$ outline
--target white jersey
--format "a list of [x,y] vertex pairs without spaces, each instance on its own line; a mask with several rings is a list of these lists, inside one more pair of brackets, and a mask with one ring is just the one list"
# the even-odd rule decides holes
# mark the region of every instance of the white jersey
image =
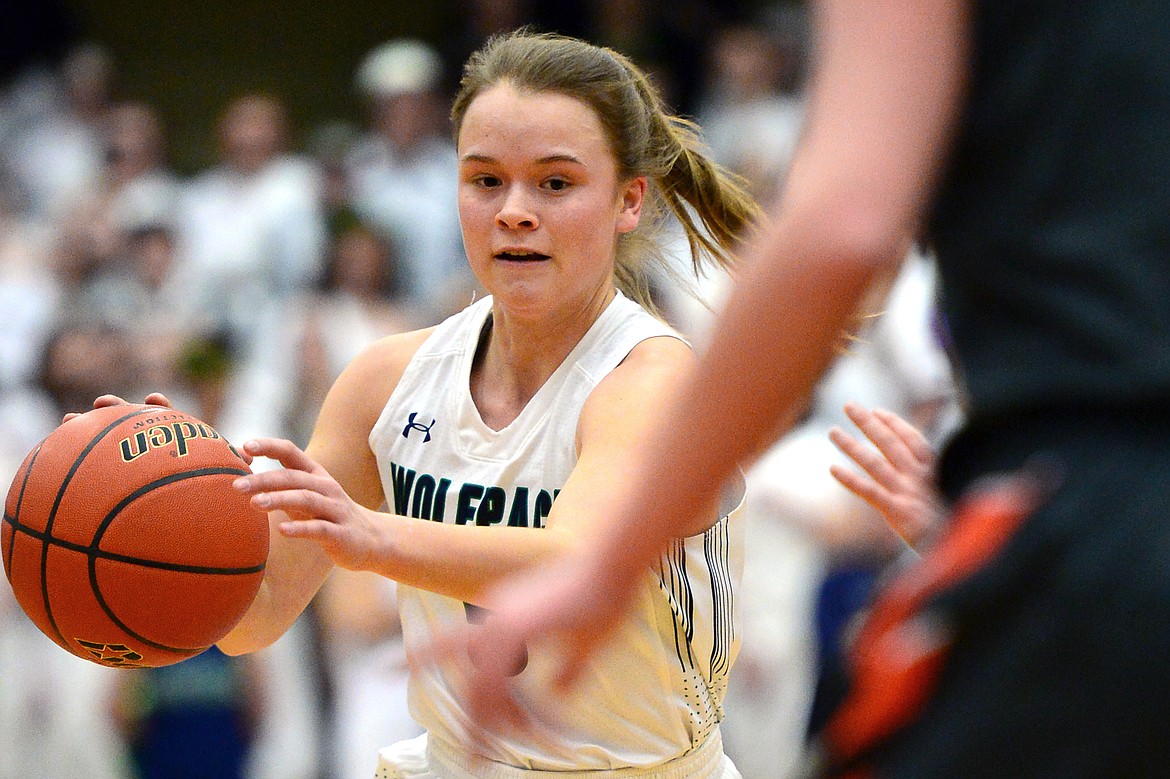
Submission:
[[[576,430],[581,407],[596,385],[645,338],[679,335],[620,293],[513,422],[498,432],[484,424],[470,395],[470,372],[476,348],[491,311],[491,298],[481,300],[440,324],[412,359],[369,436],[391,512],[451,524],[540,528],[576,462]],[[535,770],[598,770],[630,766],[650,767],[685,754],[703,743],[719,725],[728,673],[739,647],[738,606],[735,599],[743,564],[742,488],[718,521],[704,534],[677,541],[640,586],[630,614],[615,633],[615,640],[590,661],[573,693],[556,702],[549,727],[503,739],[488,735],[487,758]],[[434,739],[456,745],[467,721],[443,667],[415,664],[409,692],[411,713]],[[443,625],[467,620],[473,610],[457,599],[402,585],[398,596],[407,652],[415,657]],[[515,680],[520,698],[547,709],[552,657],[531,650],[528,664]]]

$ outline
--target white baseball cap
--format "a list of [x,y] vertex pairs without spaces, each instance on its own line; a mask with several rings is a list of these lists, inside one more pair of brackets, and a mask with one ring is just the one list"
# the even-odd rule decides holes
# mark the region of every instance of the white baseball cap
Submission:
[[386,96],[430,90],[438,85],[442,72],[442,61],[436,50],[423,41],[412,39],[396,39],[379,45],[367,54],[357,70],[356,85],[359,91],[371,97]]

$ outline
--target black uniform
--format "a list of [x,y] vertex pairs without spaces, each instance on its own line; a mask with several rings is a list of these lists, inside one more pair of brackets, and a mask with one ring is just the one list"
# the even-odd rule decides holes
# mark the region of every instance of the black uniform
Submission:
[[[991,0],[974,4],[972,82],[956,141],[930,216],[930,238],[939,258],[944,312],[970,405],[970,421],[944,452],[939,471],[947,497],[959,499],[983,476],[1028,467],[1041,469],[1054,485],[1044,501],[1000,542],[985,545],[969,571],[939,580],[903,625],[921,616],[943,646],[931,662],[889,678],[908,684],[896,711],[870,700],[864,709],[874,733],[838,753],[840,772],[900,777],[1170,777],[1170,4],[1160,0]],[[977,516],[964,528],[950,528],[952,551],[984,531],[990,523]]]

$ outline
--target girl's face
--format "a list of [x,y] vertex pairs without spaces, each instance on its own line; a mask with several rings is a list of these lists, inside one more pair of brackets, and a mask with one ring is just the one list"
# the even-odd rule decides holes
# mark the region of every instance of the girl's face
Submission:
[[488,291],[506,308],[535,315],[608,298],[613,286],[613,272],[618,235],[636,228],[647,183],[643,177],[619,181],[616,163],[599,120],[590,106],[572,97],[552,92],[519,92],[506,82],[485,89],[468,106],[458,138],[459,170],[458,204],[464,242],[471,268]]

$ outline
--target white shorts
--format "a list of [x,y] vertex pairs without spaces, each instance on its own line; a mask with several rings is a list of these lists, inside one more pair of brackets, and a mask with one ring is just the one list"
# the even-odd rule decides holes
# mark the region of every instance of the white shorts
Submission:
[[426,734],[380,750],[375,779],[546,779],[715,779],[742,779],[741,775],[723,751],[720,734],[717,729],[699,748],[668,763],[650,768],[630,768],[588,771],[560,771],[550,772],[525,769],[505,764],[478,760],[439,741],[429,741]]

